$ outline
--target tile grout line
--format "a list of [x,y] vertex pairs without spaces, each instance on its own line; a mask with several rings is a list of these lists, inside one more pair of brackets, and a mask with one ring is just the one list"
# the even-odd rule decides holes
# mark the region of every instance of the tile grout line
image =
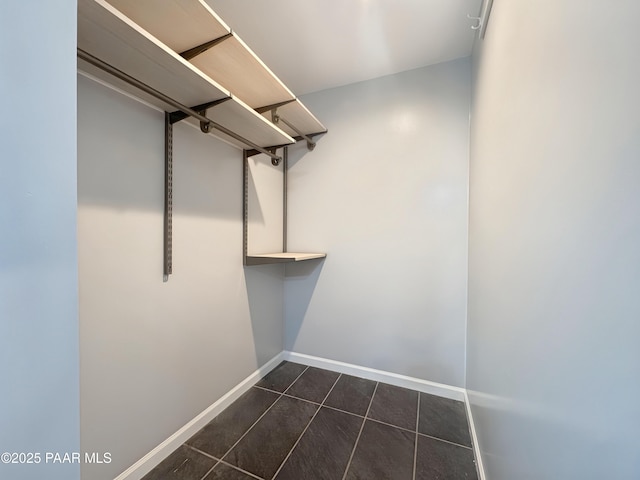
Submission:
[[273,390],[268,389],[263,387],[255,386],[255,388],[256,388],[283,396],[294,399],[299,400],[317,405],[321,405],[321,403],[320,403],[300,397],[295,396],[290,394],[278,392]]
[[[336,411],[363,419],[365,418],[365,416],[352,412],[344,410],[322,403],[315,402],[310,400],[288,394],[280,394],[279,392],[267,389],[263,387],[255,387],[257,388],[290,398],[320,406]],[[417,433],[417,428],[413,430],[377,419],[369,417],[365,419],[411,433]],[[425,434],[419,433],[421,435],[429,437],[434,439],[439,440],[466,448],[472,448]]]
[[473,447],[471,447],[460,444],[453,442],[440,438],[429,435],[428,434],[418,433],[419,436],[427,437],[432,439],[446,443],[463,448],[470,450],[473,450]]
[[217,461],[218,462],[220,462],[220,458],[210,454],[197,448],[192,446],[185,443],[184,446],[190,449],[207,457]]
[[215,468],[217,466],[220,464],[220,460],[217,460],[217,461],[204,475],[200,480],[205,480],[206,478]]
[[[314,414],[290,450],[287,455],[281,463],[277,470],[273,475],[272,480],[276,478],[287,461],[290,457],[304,435],[317,415],[320,411],[326,400],[333,390],[339,379],[341,378],[342,374],[339,374],[331,388],[322,401]],[[310,402],[315,403],[316,402]]]
[[[298,397],[293,396],[286,393],[284,396],[316,405],[342,413],[357,417],[362,419],[366,418],[364,416],[359,414],[328,405],[322,404]],[[399,427],[395,425],[389,424],[375,419],[369,418],[370,420],[405,430],[413,432],[413,431]]]
[[351,412],[344,410],[328,405],[321,405],[325,408],[329,409],[342,413],[357,417],[362,419],[366,418],[364,416]]
[[282,395],[286,394],[286,393],[302,376],[302,375],[311,367],[307,366],[306,367],[295,379],[283,392],[281,392]]
[[200,480],[204,480],[213,470],[220,462],[220,459],[209,454],[185,443],[184,442],[183,446],[208,458],[215,460],[215,462],[213,466],[200,478]]
[[367,420],[380,424],[384,425],[400,430],[413,434],[416,433],[415,430],[413,430],[402,427],[385,422],[372,418],[368,417]]
[[225,453],[220,459],[221,463],[225,458],[231,451],[231,450],[237,446],[240,442],[252,429],[256,425],[275,405],[282,397],[287,390],[303,375],[309,367],[307,366],[285,390],[285,391],[280,393],[280,395],[269,407],[243,434]]
[[353,458],[365,424],[378,387],[379,383],[377,381],[366,412],[355,443],[348,461],[345,471],[341,480],[345,480],[351,464]]
[[[366,417],[367,420],[391,427],[411,433],[416,433],[420,436],[426,437],[463,448],[473,450],[473,447],[472,447],[454,442],[441,438],[419,432],[417,424],[415,430],[413,430],[370,417]],[[323,407],[363,419],[364,416],[328,405],[322,404]],[[285,395],[285,396],[299,400],[319,405],[318,403],[289,395]],[[416,393],[422,395],[425,393],[416,391]]]
[[341,372],[336,379],[334,383],[329,391],[325,396],[321,404],[321,406],[324,406],[325,403],[328,398],[334,389],[338,382],[342,376]]
[[473,448],[443,439],[419,432],[420,398],[422,393],[418,391],[418,400],[415,431],[375,419],[368,416],[380,382],[376,382],[368,407],[364,416],[324,404],[343,375],[341,372],[320,404],[316,402],[295,396],[287,393],[292,387],[304,374],[311,366],[307,367],[295,378],[285,390],[281,392],[255,384],[251,387],[279,395],[278,397],[269,407],[225,453],[220,459],[216,457],[189,445],[185,441],[184,445],[190,449],[216,461],[214,465],[200,480],[204,480],[218,465],[222,464],[260,480],[265,479],[223,460],[230,452],[275,405],[282,397],[286,397],[309,403],[319,407],[285,458],[272,478],[276,478],[288,460],[322,407],[357,417],[363,420],[346,468],[342,478],[344,480],[349,469],[367,419],[368,420],[415,434],[413,473],[413,480],[415,479],[417,464],[417,443],[420,435],[455,446],[473,450]]
[[283,393],[276,390],[270,389],[266,387],[260,386],[256,384],[251,387],[251,388],[255,388],[269,392],[276,393],[274,394],[282,395]]
[[[363,419],[366,417],[363,415],[345,410],[329,405],[323,403],[323,404],[299,397],[294,396],[289,394],[283,394],[280,392],[263,387],[255,385],[253,387],[290,398],[317,405],[339,412],[353,416]],[[369,420],[386,425],[405,430],[409,432],[414,433],[414,431],[409,429],[388,423],[372,418],[368,418]]]
[[[420,402],[422,393],[418,391],[415,431],[369,417],[373,402],[380,382],[376,382],[369,404],[364,416],[334,407],[325,404],[338,382],[344,374],[340,373],[329,390],[320,403],[292,395],[287,393],[293,386],[311,367],[307,365],[301,373],[281,392],[255,384],[251,387],[278,395],[274,401],[267,409],[220,458],[214,456],[185,443],[182,444],[191,450],[215,461],[214,465],[208,470],[200,480],[205,480],[207,476],[211,474],[213,470],[221,464],[259,480],[269,480],[267,476],[263,478],[230,463],[224,460],[229,454],[278,402],[283,396],[312,404],[318,407],[300,435],[270,480],[275,479],[289,459],[314,420],[323,407],[362,419],[362,423],[343,475],[341,480],[345,480],[356,452],[366,421],[368,420],[404,431],[415,434],[412,480],[416,480],[417,468],[418,440],[420,436],[429,438],[473,451],[473,447],[460,444],[419,432]],[[475,450],[474,452],[474,464],[475,460]]]
[[220,460],[221,462],[230,452],[248,433],[274,406],[278,401],[282,397],[278,397],[265,411],[244,433],[225,453]]
[[239,467],[229,463],[222,460],[221,459],[219,463],[223,464],[233,469],[241,472],[254,478],[258,480],[264,480],[263,477],[257,476],[257,475],[250,472]]
[[415,480],[416,476],[417,455],[418,443],[418,431],[419,427],[420,409],[420,392],[418,392],[417,409],[416,421],[415,434],[414,457],[413,466],[413,480]]

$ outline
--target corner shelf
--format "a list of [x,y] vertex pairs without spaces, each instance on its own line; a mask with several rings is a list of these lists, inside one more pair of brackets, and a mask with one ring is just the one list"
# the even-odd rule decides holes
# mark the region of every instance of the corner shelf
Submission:
[[296,262],[314,259],[326,258],[326,254],[322,253],[301,253],[283,252],[281,253],[257,254],[247,255],[245,265],[250,266],[268,264],[283,263]]
[[248,197],[249,183],[249,161],[250,152],[245,150],[243,153],[243,195],[244,199],[243,208],[243,266],[250,266],[297,262],[324,258],[328,255],[325,253],[315,253],[287,252],[287,208],[288,146],[284,146],[282,158],[283,166],[283,213],[282,252],[254,254],[248,254],[248,239],[248,215],[249,201]]
[[[164,224],[164,281],[172,272],[172,206],[173,124],[183,120],[196,124],[205,133],[209,133],[243,150],[245,169],[248,156],[261,152],[271,157],[273,165],[278,165],[281,159],[276,153],[278,148],[285,147],[300,140],[306,140],[309,150],[315,147],[314,137],[328,131],[255,54],[215,13],[203,0],[78,0],[78,68],[165,111],[165,201]],[[244,261],[246,265],[300,261],[315,258],[323,258],[325,254],[285,253],[246,255],[246,207]],[[286,206],[286,165],[285,161],[285,210]],[[246,175],[245,171],[245,207],[246,203]],[[286,231],[283,250],[286,252]]]

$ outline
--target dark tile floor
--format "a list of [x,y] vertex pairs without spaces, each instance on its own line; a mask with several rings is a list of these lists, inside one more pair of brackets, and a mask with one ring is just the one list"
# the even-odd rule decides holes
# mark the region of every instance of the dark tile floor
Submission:
[[289,362],[283,362],[149,473],[143,480],[454,480],[478,480],[464,403],[398,387]]

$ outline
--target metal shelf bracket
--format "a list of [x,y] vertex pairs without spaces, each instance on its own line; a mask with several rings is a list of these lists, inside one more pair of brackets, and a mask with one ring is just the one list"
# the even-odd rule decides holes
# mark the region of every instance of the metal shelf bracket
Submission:
[[184,58],[184,59],[188,61],[205,52],[216,45],[233,36],[233,32],[231,32],[220,37],[197,46],[190,49],[179,54]]

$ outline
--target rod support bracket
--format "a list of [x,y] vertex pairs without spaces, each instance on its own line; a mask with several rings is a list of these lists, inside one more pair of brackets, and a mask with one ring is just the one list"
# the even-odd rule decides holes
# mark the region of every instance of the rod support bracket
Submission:
[[[211,122],[208,122],[200,121],[200,126],[201,132],[202,132],[206,134],[210,133],[212,126]],[[199,110],[198,113],[203,116],[206,117],[207,111],[206,107],[205,109]]]
[[[275,166],[279,166],[281,162],[281,157],[272,157],[271,160],[272,165]],[[276,148],[269,150],[274,154],[276,153]]]

